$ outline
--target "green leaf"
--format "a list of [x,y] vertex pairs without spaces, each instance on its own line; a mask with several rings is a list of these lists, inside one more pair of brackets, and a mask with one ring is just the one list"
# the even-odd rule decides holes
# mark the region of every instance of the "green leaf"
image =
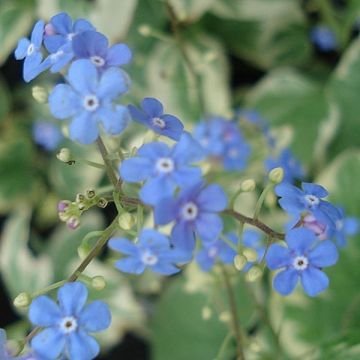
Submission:
[[322,87],[294,70],[288,69],[279,69],[271,72],[254,87],[249,93],[247,99],[246,106],[256,108],[270,123],[275,128],[281,126],[286,127],[290,127],[292,135],[292,148],[297,156],[303,161],[308,164],[324,155],[324,151],[335,133],[336,126],[338,122],[338,113],[334,107],[331,107],[324,94]]
[[31,292],[38,290],[48,285],[52,281],[53,275],[52,265],[49,257],[45,255],[35,257],[30,251],[28,247],[30,225],[31,211],[29,208],[22,206],[15,210],[6,222],[2,233],[2,237],[0,245],[0,268],[3,280],[12,298],[24,291]]

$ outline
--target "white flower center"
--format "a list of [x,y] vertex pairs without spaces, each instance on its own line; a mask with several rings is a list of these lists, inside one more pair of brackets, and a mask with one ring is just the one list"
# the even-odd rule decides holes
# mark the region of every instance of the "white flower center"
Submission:
[[155,265],[158,261],[158,257],[150,251],[149,250],[145,250],[141,256],[141,261],[146,265],[151,266]]
[[297,270],[303,271],[304,270],[308,267],[309,262],[307,258],[304,256],[298,256],[294,259],[293,264],[294,268]]
[[153,119],[152,117],[152,125],[161,129],[165,128],[165,126],[166,124],[164,120],[158,117],[154,117]]
[[104,65],[105,63],[105,61],[102,57],[95,55],[91,57],[90,58],[91,62],[97,67],[100,67]]
[[174,169],[174,163],[172,159],[170,158],[161,158],[157,160],[156,165],[156,169],[161,173],[169,173],[173,171]]
[[229,157],[232,158],[236,158],[238,156],[238,152],[237,149],[233,148],[231,148],[228,152]]
[[88,111],[94,111],[98,108],[99,104],[99,102],[98,98],[94,95],[86,95],[83,102],[84,108]]
[[320,201],[319,198],[314,195],[305,195],[305,200],[307,201],[308,205],[312,206],[316,206],[318,205]]
[[183,218],[188,221],[193,220],[197,217],[198,213],[198,209],[197,205],[192,202],[187,202],[183,207],[181,213]]
[[218,250],[217,248],[213,246],[214,247],[210,247],[208,250],[208,256],[211,258],[215,258],[217,256]]
[[68,33],[66,37],[68,41],[72,41],[76,34],[77,33]]
[[28,56],[32,55],[35,50],[35,47],[33,43],[32,43],[28,46],[27,50],[27,54]]
[[60,323],[60,329],[64,334],[68,334],[76,330],[78,326],[77,321],[74,317],[70,316],[62,318],[62,319]]

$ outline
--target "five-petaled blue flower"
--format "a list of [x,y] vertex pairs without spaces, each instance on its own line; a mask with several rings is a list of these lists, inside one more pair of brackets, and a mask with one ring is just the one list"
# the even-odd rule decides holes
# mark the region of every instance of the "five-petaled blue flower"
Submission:
[[128,108],[133,119],[134,120],[146,126],[152,130],[156,133],[170,138],[176,141],[179,140],[183,132],[184,127],[180,120],[176,117],[168,114],[164,114],[163,106],[159,100],[152,98],[144,98],[141,102],[141,110],[136,107],[132,105],[128,105]]
[[114,250],[127,255],[127,257],[122,258],[115,263],[115,266],[120,270],[124,272],[138,274],[143,273],[146,268],[148,268],[155,272],[165,275],[170,275],[178,272],[181,270],[174,265],[178,263],[184,263],[190,259],[182,252],[170,246],[169,238],[157,231],[150,229],[145,229],[140,233],[138,242],[135,243],[125,238],[112,238],[109,242],[109,247]]
[[302,167],[300,161],[294,157],[290,149],[286,148],[281,151],[281,152],[277,158],[273,158],[271,157],[265,160],[265,166],[267,171],[269,172],[273,169],[277,167],[283,168],[284,172],[284,182],[293,183],[295,179],[302,179],[304,175]]
[[87,144],[94,142],[97,138],[99,134],[98,123],[102,124],[105,131],[112,135],[118,134],[126,127],[128,120],[128,112],[126,107],[120,105],[114,106],[112,102],[114,98],[127,91],[129,86],[128,82],[128,78],[124,72],[117,68],[109,68],[100,76],[95,66],[90,60],[81,59],[76,61],[70,66],[67,79],[70,84],[59,84],[54,88],[49,97],[49,103],[51,112],[56,118],[61,119],[72,118],[69,129],[71,139]]
[[272,270],[284,269],[274,277],[273,285],[276,291],[283,295],[288,295],[294,290],[299,279],[299,277],[305,292],[310,296],[315,296],[326,289],[329,284],[329,280],[327,276],[321,269],[335,264],[338,259],[338,252],[336,246],[330,240],[318,241],[314,233],[307,229],[299,228],[288,231],[286,235],[287,248],[278,244],[272,244],[269,248],[266,257],[267,266]]
[[60,128],[51,122],[49,121],[39,121],[34,123],[33,128],[33,135],[34,141],[45,149],[49,151],[56,149],[63,138]]
[[189,133],[184,132],[179,142],[170,148],[164,143],[158,142],[154,142],[143,145],[138,151],[137,156],[123,161],[119,169],[121,178],[128,182],[138,182],[146,180],[145,184],[140,191],[140,199],[147,204],[154,205],[162,198],[172,196],[176,186],[183,187],[190,186],[201,181],[201,172],[200,168],[192,166],[190,164],[201,159],[203,155],[202,147],[193,139]]
[[338,219],[340,216],[339,211],[330,203],[321,199],[328,195],[328,193],[321,185],[303,182],[302,185],[302,190],[288,183],[282,183],[276,186],[275,189],[276,194],[282,198],[278,201],[282,208],[290,214],[295,216],[294,222],[298,221],[302,213],[310,213],[319,221],[324,224],[331,226],[335,225],[334,219]]
[[95,301],[85,306],[88,296],[88,292],[85,286],[79,282],[65,284],[58,290],[58,295],[59,305],[47,296],[41,296],[35,299],[31,304],[29,310],[29,317],[31,322],[37,326],[45,328],[32,339],[31,344],[32,349],[38,354],[46,359],[56,359],[61,355],[70,359],[85,360],[93,359],[98,355],[100,348],[97,342],[89,333],[99,332],[109,327],[111,320],[111,315],[107,304],[101,301]]
[[72,45],[75,56],[79,59],[88,59],[96,66],[98,70],[103,71],[111,67],[115,66],[115,67],[124,65],[129,63],[132,57],[132,54],[129,48],[126,44],[116,44],[108,48],[108,39],[101,33],[93,31],[85,31],[74,37]]
[[337,40],[335,34],[329,27],[325,26],[320,26],[320,25],[313,28],[310,34],[310,37],[313,43],[321,50],[325,52],[328,52],[336,49],[338,45]]
[[40,74],[40,73],[46,69],[41,66],[42,58],[41,48],[42,44],[44,31],[44,21],[40,20],[35,25],[32,32],[30,41],[25,38],[20,39],[18,43],[17,47],[15,51],[15,58],[18,60],[25,59],[23,67],[23,77],[26,82],[30,81]]
[[[223,240],[220,238],[216,240],[208,243],[202,243],[203,246],[196,256],[196,260],[202,270],[206,272],[211,270],[217,261],[221,262],[224,264],[232,264],[237,252],[231,247]],[[230,233],[223,235],[236,246],[237,244],[237,238],[235,233]]]
[[218,184],[212,184],[205,187],[203,183],[199,183],[181,191],[176,199],[172,197],[163,199],[155,205],[154,212],[155,223],[159,225],[163,225],[175,220],[175,224],[172,230],[172,241],[176,247],[190,253],[194,250],[195,244],[194,231],[198,235],[203,242],[210,242],[216,240],[219,236],[223,228],[223,223],[221,218],[218,213],[224,210],[227,204],[227,199],[223,189]]

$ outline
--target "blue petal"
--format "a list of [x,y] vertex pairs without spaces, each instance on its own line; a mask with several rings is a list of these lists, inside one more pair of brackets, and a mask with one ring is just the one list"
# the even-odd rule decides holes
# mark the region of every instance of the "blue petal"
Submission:
[[65,336],[56,328],[47,328],[36,335],[31,341],[31,348],[39,355],[45,357],[43,358],[47,359],[56,360],[63,350],[65,346]]
[[135,257],[129,257],[118,260],[115,264],[116,268],[117,268],[122,271],[128,273],[139,274],[143,273],[145,269],[145,265],[139,258]]
[[106,62],[107,66],[121,66],[127,64],[131,61],[132,57],[132,53],[128,46],[125,44],[115,44],[109,48],[108,53],[106,58]]
[[165,261],[159,261],[158,263],[153,266],[151,266],[151,269],[155,272],[165,275],[171,275],[179,272],[181,270],[172,264]]
[[321,268],[334,265],[338,260],[339,255],[336,247],[331,241],[327,240],[325,241],[321,241],[314,249],[310,251],[309,256],[308,255],[311,265]]
[[153,164],[147,158],[133,157],[134,158],[127,159],[122,162],[119,169],[119,172],[122,179],[127,182],[139,182],[144,180],[148,178],[151,174],[153,170]]
[[327,196],[328,194],[327,190],[323,187],[321,185],[310,183],[303,182],[302,184],[302,188],[306,194],[310,194],[315,196],[319,198],[323,198]]
[[111,100],[120,95],[128,91],[130,84],[129,78],[125,72],[119,69],[115,68],[110,68],[105,71],[101,77],[98,89],[96,94],[102,99],[109,99]]
[[25,58],[27,54],[27,50],[30,44],[30,42],[29,40],[25,38],[21,38],[18,43],[17,47],[15,51],[15,58],[18,60],[24,59]]
[[106,329],[110,326],[111,320],[111,314],[108,305],[101,301],[93,301],[93,302],[85,306],[81,312],[78,318],[81,326],[88,332],[98,332]]
[[310,266],[305,270],[301,273],[301,281],[305,292],[310,296],[315,296],[319,293],[325,290],[329,285],[329,280],[326,274],[320,270],[316,268]]
[[299,254],[303,254],[310,249],[317,239],[315,235],[311,230],[304,228],[296,228],[291,230],[287,233],[285,237],[289,247],[289,249],[294,250]]
[[180,120],[176,117],[172,115],[171,115],[166,114],[161,116],[161,119],[165,121],[165,127],[159,131],[159,128],[154,128],[152,127],[153,130],[176,141],[180,140],[181,136],[183,133],[184,126]]
[[158,203],[155,205],[154,214],[155,224],[160,225],[164,225],[174,220],[177,214],[177,202],[172,198],[166,198],[168,199],[163,199]]
[[92,337],[88,335],[83,331],[78,331],[80,332],[75,332],[71,333],[68,339],[68,351],[70,359],[83,360],[87,360],[94,359],[98,355],[100,351],[100,347],[96,340]]
[[172,242],[176,248],[177,248],[181,251],[185,251],[187,254],[191,254],[195,248],[195,239],[192,225],[187,222],[183,221],[176,224],[175,225],[172,230],[171,237],[172,238]]
[[75,54],[78,58],[89,58],[95,55],[102,57],[104,61],[107,53],[108,45],[108,41],[106,37],[102,34],[94,31],[84,31],[79,34],[73,39],[72,44],[73,50]]
[[271,270],[275,270],[289,265],[292,259],[291,257],[288,249],[284,247],[277,244],[272,244],[269,248],[266,257],[266,261],[267,265]]
[[92,64],[90,60],[82,59],[73,62],[70,67],[68,73],[68,80],[72,87],[81,94],[86,95],[91,94],[95,94],[98,84],[98,73],[96,67]]
[[223,228],[223,223],[221,217],[215,214],[207,213],[201,213],[195,221],[195,227],[198,234],[202,241],[213,241],[217,239]]
[[71,33],[72,29],[72,20],[70,16],[66,13],[63,12],[56,15],[51,18],[50,22],[54,27],[57,33],[64,35]]
[[47,49],[49,53],[56,53],[60,48],[66,44],[66,41],[62,35],[51,35],[49,36],[45,36],[44,41],[45,48]]
[[156,205],[161,199],[166,198],[172,196],[175,189],[175,185],[168,176],[159,176],[157,177],[148,179],[141,189],[139,193],[140,199],[146,204],[152,205]]
[[357,218],[353,217],[349,217],[344,219],[344,230],[347,236],[348,235],[354,235],[358,233],[359,229],[359,222]]
[[286,183],[281,183],[275,187],[275,192],[278,196],[283,197],[299,197],[303,196],[303,192],[301,190],[294,186],[290,184]]
[[51,73],[56,73],[63,69],[72,59],[75,55],[71,52],[65,52],[60,55],[56,55],[56,53],[49,56],[46,60],[48,60],[49,59],[51,64],[52,64],[50,69]]
[[205,156],[205,152],[199,142],[194,139],[189,133],[184,131],[181,136],[180,140],[174,147],[172,153],[175,160],[179,163],[184,164],[193,163],[202,160]]
[[129,240],[125,238],[111,238],[108,243],[108,246],[112,249],[127,255],[137,256],[139,253],[138,247],[132,242]]
[[58,323],[61,317],[61,313],[59,308],[57,304],[53,300],[46,296],[40,296],[33,300],[30,306],[29,311],[29,318],[32,323],[38,326],[43,326],[45,327],[54,325]]
[[202,190],[197,198],[197,203],[203,211],[218,212],[222,211],[226,208],[227,204],[227,198],[225,193],[221,186],[213,184],[208,186]]
[[93,30],[91,31],[96,31],[96,28],[87,20],[80,18],[75,21],[73,26],[73,30],[77,33],[84,31]]
[[163,113],[163,107],[161,103],[157,99],[153,98],[144,98],[141,102],[141,106],[142,108],[145,112],[147,114],[151,117],[160,117]]
[[169,239],[163,234],[155,230],[150,229],[146,229],[141,232],[139,240],[139,245],[150,248],[156,252],[160,250],[166,250],[170,249]]
[[138,155],[152,160],[155,161],[162,157],[170,157],[170,150],[168,146],[164,143],[160,142],[150,142],[152,143],[143,144],[138,151]]
[[49,99],[49,104],[50,110],[53,116],[58,119],[65,119],[74,116],[81,108],[80,102],[78,97],[76,93],[72,89],[69,85],[63,84],[59,84],[54,88],[50,94]]
[[23,77],[26,82],[29,82],[38,76],[43,70],[41,66],[42,56],[40,52],[35,52],[31,55],[26,57],[24,62],[23,73]]
[[39,49],[41,46],[43,40],[44,30],[45,24],[43,20],[39,20],[35,25],[32,32],[31,37],[31,43],[34,44],[36,49]]
[[63,312],[65,316],[76,316],[81,310],[85,304],[88,296],[88,292],[86,286],[80,282],[74,282],[72,283],[67,283],[60,288],[58,292],[58,299],[60,307]]
[[196,259],[197,262],[202,270],[206,272],[208,271],[214,266],[215,262],[215,258],[208,256],[208,251],[207,249],[203,249],[197,254]]
[[129,113],[127,107],[121,105],[117,105],[115,109],[116,110],[112,110],[104,107],[98,109],[97,113],[103,125],[105,132],[111,135],[116,135],[122,132],[127,126],[130,119]]
[[74,117],[69,127],[70,138],[79,142],[83,144],[89,144],[93,142],[97,139],[98,135],[98,129],[96,121],[94,116],[89,115],[85,110],[78,116]]
[[273,286],[277,292],[281,293],[280,294],[285,296],[290,294],[295,288],[297,284],[298,278],[298,274],[296,270],[291,269],[287,269],[278,273],[275,277],[273,281]]
[[187,187],[197,183],[201,180],[202,176],[201,169],[197,167],[183,167],[177,169],[172,173],[172,177],[176,183],[179,187]]
[[283,198],[282,198],[278,201],[280,206],[286,211],[291,214],[296,214],[301,213],[304,209],[304,205],[300,202],[298,198],[291,198],[285,197]]
[[128,109],[132,118],[132,119],[145,125],[149,124],[148,123],[148,118],[144,112],[140,110],[136,107],[132,105],[128,105]]
[[254,248],[258,248],[263,245],[262,238],[261,234],[257,231],[248,229],[243,232],[243,236],[242,241],[244,245],[245,246]]

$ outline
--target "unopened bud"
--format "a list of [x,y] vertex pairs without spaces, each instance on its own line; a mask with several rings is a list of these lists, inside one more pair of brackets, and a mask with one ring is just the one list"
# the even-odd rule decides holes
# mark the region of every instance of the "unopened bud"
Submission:
[[81,203],[85,201],[85,196],[83,194],[79,193],[77,194],[75,199],[76,203]]
[[100,198],[97,203],[98,206],[102,208],[105,208],[107,206],[108,202],[105,198]]
[[35,100],[39,103],[44,103],[47,101],[48,97],[48,92],[44,87],[38,86],[34,86],[32,89],[32,95]]
[[71,154],[70,149],[66,148],[61,148],[58,152],[56,156],[58,160],[63,161],[61,162],[69,163],[71,160]]
[[135,225],[136,221],[135,217],[131,214],[127,212],[120,214],[118,221],[120,228],[122,228],[124,230],[129,230]]
[[245,180],[241,183],[240,188],[242,192],[250,192],[255,190],[256,184],[254,180],[252,179],[249,179]]
[[147,37],[151,35],[151,27],[149,25],[143,24],[138,27],[138,31],[142,36]]
[[59,212],[58,215],[60,220],[64,222],[68,221],[70,219],[70,215],[68,213],[64,212]]
[[279,167],[272,169],[269,174],[269,179],[272,183],[277,184],[281,183],[283,180],[284,176],[284,172],[283,168]]
[[263,273],[262,269],[258,266],[255,265],[250,268],[246,274],[245,279],[245,280],[249,282],[253,282],[257,280],[261,277]]
[[21,292],[14,300],[13,303],[15,307],[20,308],[28,307],[31,303],[32,300],[30,294],[25,292]]
[[92,278],[91,283],[92,288],[93,288],[98,291],[99,291],[103,290],[106,286],[107,285],[105,280],[103,276],[96,276]]
[[68,227],[73,230],[79,227],[80,223],[80,219],[78,217],[74,216],[70,217],[66,222]]
[[71,203],[70,201],[66,200],[62,200],[58,203],[57,208],[58,212],[65,212],[68,208]]
[[253,249],[248,247],[243,250],[243,254],[249,262],[255,262],[258,258],[258,253]]
[[212,311],[210,307],[208,306],[204,306],[202,309],[202,319],[204,320],[208,320],[210,319],[212,315]]
[[86,197],[89,199],[91,199],[95,197],[96,193],[95,194],[95,189],[91,188],[89,189],[87,189],[86,192]]
[[222,312],[221,312],[219,316],[219,320],[222,322],[229,322],[231,319],[231,315],[229,311],[224,311]]
[[240,271],[245,267],[247,263],[247,258],[243,255],[239,254],[234,257],[234,265],[236,269]]

